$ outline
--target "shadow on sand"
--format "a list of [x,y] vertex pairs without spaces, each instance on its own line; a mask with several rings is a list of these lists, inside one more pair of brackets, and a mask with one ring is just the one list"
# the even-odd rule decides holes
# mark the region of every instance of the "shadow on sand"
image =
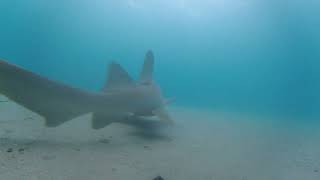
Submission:
[[135,128],[136,128],[136,132],[129,132],[128,135],[141,138],[146,140],[155,141],[172,141],[172,138],[168,135],[170,134],[168,130],[172,127],[159,121],[142,118],[138,118],[133,118],[122,120],[121,123],[126,124]]
[[[8,137],[0,137],[0,146],[4,148],[15,146],[16,147],[24,147],[29,148],[27,147],[38,148],[49,148],[53,149],[61,147],[68,148],[72,148],[76,149],[79,147],[87,147],[98,146],[102,145],[105,147],[110,147],[108,144],[111,139],[102,139],[97,137],[97,139],[93,138],[92,140],[86,141],[67,141],[56,139],[40,139],[42,138],[37,139],[17,138],[19,137],[14,138]],[[163,141],[168,142],[172,141],[172,137],[170,135],[170,131],[171,127],[162,123],[158,121],[148,119],[140,118],[129,118],[131,119],[126,119],[118,123],[129,125],[127,126],[133,127],[133,131],[128,129],[127,137],[123,135],[123,138],[133,138],[131,137],[139,138],[146,141]]]

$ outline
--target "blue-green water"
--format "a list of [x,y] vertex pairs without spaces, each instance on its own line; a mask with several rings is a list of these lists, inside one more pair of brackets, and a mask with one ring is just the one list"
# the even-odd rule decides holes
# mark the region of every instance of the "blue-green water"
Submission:
[[107,64],[113,60],[120,62],[135,78],[142,64],[144,53],[151,48],[156,54],[156,79],[167,96],[176,98],[177,105],[250,112],[265,114],[299,117],[319,116],[320,98],[320,10],[320,1],[314,0],[299,1],[295,0],[238,0],[153,0],[96,0],[88,1],[82,0],[58,1],[44,0],[0,0],[0,57],[53,79],[65,82],[74,86],[92,90],[99,90],[104,82]]

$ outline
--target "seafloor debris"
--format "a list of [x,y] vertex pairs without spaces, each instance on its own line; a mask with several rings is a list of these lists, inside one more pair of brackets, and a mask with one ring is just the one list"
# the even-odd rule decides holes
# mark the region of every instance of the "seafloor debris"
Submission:
[[13,152],[13,148],[8,148],[10,149],[7,149],[8,154],[9,153]]
[[151,147],[146,145],[145,144],[144,149],[151,150]]
[[152,180],[164,180],[161,176],[157,176],[157,177]]
[[105,144],[109,144],[110,142],[110,140],[108,139],[100,139],[99,142]]
[[81,151],[81,149],[79,148],[73,148],[73,150],[77,151]]
[[54,155],[46,155],[42,156],[42,159],[45,160],[52,160],[56,159],[56,156]]
[[18,152],[22,153],[26,150],[24,148],[20,148],[19,147]]

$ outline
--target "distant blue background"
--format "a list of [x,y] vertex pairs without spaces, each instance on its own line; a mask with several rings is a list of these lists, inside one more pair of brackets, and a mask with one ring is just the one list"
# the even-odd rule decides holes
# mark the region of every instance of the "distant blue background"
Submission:
[[119,61],[135,78],[139,72],[145,52],[150,49],[154,50],[156,58],[156,78],[167,97],[176,97],[178,105],[242,111],[246,111],[300,117],[319,115],[320,99],[320,0],[241,0],[104,0],[27,0],[0,0],[0,57],[56,80],[62,81],[71,85],[92,90],[100,90],[106,75],[106,65],[113,60]]

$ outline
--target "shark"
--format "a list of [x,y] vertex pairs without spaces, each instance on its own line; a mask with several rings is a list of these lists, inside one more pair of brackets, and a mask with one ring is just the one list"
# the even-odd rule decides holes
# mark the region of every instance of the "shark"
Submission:
[[4,60],[0,60],[0,93],[9,99],[38,114],[44,118],[46,127],[57,127],[79,116],[91,113],[91,127],[96,130],[101,129],[115,122],[119,122],[124,119],[130,117],[158,117],[159,121],[168,124],[173,124],[174,122],[165,108],[172,100],[163,98],[160,86],[155,82],[153,77],[154,65],[154,54],[150,49],[146,54],[142,69],[139,78],[135,80],[117,63],[113,61],[109,64],[106,81],[101,91],[89,91],[78,88],[53,80],[47,78]]

